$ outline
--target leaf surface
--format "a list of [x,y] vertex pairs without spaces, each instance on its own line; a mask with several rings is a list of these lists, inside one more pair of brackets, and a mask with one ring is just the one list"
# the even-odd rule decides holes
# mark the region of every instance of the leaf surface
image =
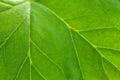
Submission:
[[[117,18],[119,10],[119,5],[118,8],[112,6],[117,0],[111,2],[111,4],[104,1],[105,5],[106,3],[114,9],[109,11],[110,15],[108,15],[102,10],[103,6],[96,7],[95,11],[92,12],[93,8],[94,10],[93,3],[99,4],[94,0],[89,6],[87,0],[65,0],[57,1],[59,0],[48,1],[49,3],[43,0],[34,2],[30,1],[26,1],[24,2],[21,0],[18,2],[3,0],[0,3],[0,64],[0,80],[120,80],[120,65],[119,60],[120,54],[120,38],[119,23],[115,22],[114,20],[119,22],[119,18]],[[81,14],[86,15],[85,19],[81,19]],[[67,4],[64,7],[63,4]],[[90,27],[89,24],[93,24]],[[76,25],[80,25],[77,28]],[[81,10],[86,11],[82,12]],[[95,13],[101,14],[99,15]],[[103,21],[100,20],[103,19]],[[90,7],[90,12],[89,10]]]

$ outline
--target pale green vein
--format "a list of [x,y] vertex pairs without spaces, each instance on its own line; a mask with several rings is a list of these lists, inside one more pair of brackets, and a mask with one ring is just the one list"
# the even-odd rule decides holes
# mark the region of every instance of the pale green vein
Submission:
[[[34,64],[32,64],[32,59],[31,61],[30,47],[30,41],[42,54],[54,64],[64,73],[65,76],[64,70],[62,70],[62,68],[57,64],[49,57],[44,53],[46,52],[44,52],[38,47],[36,43],[33,42],[30,38],[30,21],[29,23],[29,28],[28,26],[29,34],[29,39],[28,44],[29,48],[28,51],[28,55],[23,62],[19,69],[15,78],[15,80],[17,80],[17,78],[18,78],[21,71],[28,57],[30,60],[30,80],[31,80],[31,64],[32,66],[33,65],[34,69],[38,72],[40,76],[41,76],[46,80],[47,80],[40,72],[34,65]],[[64,23],[66,24],[66,25],[69,29],[70,31],[72,29],[73,30],[81,36],[84,40],[88,42],[88,44],[90,44],[101,56],[101,58],[104,58],[104,56],[99,53],[101,52],[97,49],[96,45],[92,44],[89,40],[79,33],[78,32],[78,31],[74,29],[64,20],[51,10],[45,6],[45,8],[46,8],[52,13],[60,20]],[[2,44],[1,43],[0,48],[2,48],[10,38],[17,30],[22,23],[23,22],[24,22],[24,21],[26,18],[26,16],[23,20],[22,22],[19,23],[16,28],[12,31]],[[71,33],[70,33],[72,40],[76,53],[77,58],[79,62],[79,66],[80,65],[80,61],[78,57],[78,51],[77,53],[76,44],[75,46],[74,41]],[[29,21],[30,19],[30,13],[29,15]],[[115,66],[114,63],[113,66]],[[111,63],[110,60],[109,62]]]
[[[90,42],[86,37],[79,33],[78,32],[75,32],[78,33],[79,36],[80,36],[86,41],[100,54],[101,57],[101,62],[102,62],[102,58],[106,59],[109,62],[119,71],[120,71],[120,69],[110,61],[108,59],[106,59],[106,57],[104,55],[102,55],[102,53],[97,49],[99,47]],[[102,63],[103,69],[104,69],[103,63]],[[105,70],[104,70],[105,74],[107,75]],[[108,77],[108,76],[107,77]],[[108,79],[109,79],[109,78]]]
[[[42,54],[46,57],[47,57],[47,59],[49,59],[49,61],[56,65],[58,67],[58,69],[60,69],[64,75],[65,77],[65,74],[61,67],[57,65],[53,60],[48,57],[44,52],[40,50],[40,48],[32,41],[30,37],[31,35],[30,35],[30,23],[31,23],[31,21],[29,23],[28,31],[29,31],[29,41],[28,41],[28,46],[29,46],[28,55],[30,61],[30,80],[31,80],[31,65],[35,64],[32,62],[32,59],[31,59],[31,54],[30,54],[30,41],[41,52],[42,52]],[[35,66],[34,67],[37,70],[37,72],[39,72],[40,75],[45,79],[45,77],[44,78],[42,74],[40,74],[39,70]],[[29,16],[29,20],[31,19],[30,16]],[[29,15],[31,14],[31,13]],[[30,11],[31,12],[31,11]]]
[[[7,9],[0,12],[0,14],[5,13],[5,12],[17,7],[18,6],[22,4],[24,3],[22,3],[14,6],[9,6],[11,7]],[[4,4],[8,5],[5,3],[4,3]]]
[[24,65],[28,58],[28,56],[27,56],[22,63],[19,68],[14,80],[17,80],[22,70]]
[[[108,62],[116,69],[120,72],[120,69],[115,65],[107,59],[106,58],[102,58],[104,59]],[[104,63],[103,63],[102,63],[104,68],[105,68]],[[103,60],[101,61],[103,62]]]
[[104,30],[115,29],[119,31],[120,31],[120,29],[116,28],[118,27],[116,26],[112,27],[107,27],[99,28],[91,29],[81,30],[77,30],[77,32],[82,32],[93,31],[100,30]]
[[[49,61],[56,65],[58,69],[60,69],[65,77],[66,77],[64,72],[62,68],[56,64],[53,60],[46,55],[45,52],[44,52],[41,50],[40,49],[32,40],[30,37],[31,37],[30,32],[31,29],[30,28],[31,19],[29,15],[29,20],[30,20],[29,23],[29,46],[28,44],[29,48],[28,54],[29,58],[31,64],[30,65],[30,80],[31,80],[31,65],[33,65],[34,63],[33,64],[30,52],[30,42],[43,54]],[[29,11],[30,13],[28,14],[31,15],[31,10]],[[37,68],[35,69],[40,73]],[[42,77],[44,78],[46,77]],[[31,9],[31,8],[30,7],[30,9]],[[35,66],[34,65],[34,67],[35,67]],[[46,80],[47,79],[45,79],[45,80]]]
[[102,30],[115,29],[117,28],[115,27],[104,27],[102,28],[89,29],[83,30],[78,30],[78,32],[84,32],[91,31]]
[[[45,9],[47,9],[48,11],[58,18],[58,20],[61,20],[67,26],[68,29],[71,29],[74,30],[75,32],[79,32],[80,31],[70,26],[64,19],[57,15],[54,11],[51,10],[50,8],[48,8],[48,7],[43,5],[43,4],[40,4],[40,3],[39,4],[35,2],[36,4],[40,5],[46,8]],[[44,9],[44,8],[43,9]]]
[[31,43],[30,45],[31,33],[31,24],[30,26],[31,22],[31,4],[29,2],[29,13],[28,18],[29,22],[28,29],[28,55],[30,63],[29,67],[30,69],[30,80],[32,80],[31,77],[31,67],[32,63],[30,50]]
[[[116,65],[103,55],[100,50],[96,48],[104,59],[110,63],[120,72],[120,69],[116,66],[118,65]],[[118,51],[117,50],[117,52],[118,52]]]
[[[47,7],[41,4],[43,6],[47,9],[49,10],[47,11],[49,11],[54,15],[66,25],[66,28],[67,26],[69,30],[70,29],[74,31],[79,34],[78,30],[75,29],[70,26],[65,20],[60,17],[53,11]],[[90,41],[85,38],[83,37],[85,36],[80,36],[84,38],[83,39],[87,41],[90,45],[92,45],[95,50],[96,48],[94,47],[97,47],[90,42]],[[108,77],[107,74],[106,76]],[[101,56],[101,58],[102,58],[102,57]]]
[[32,65],[33,67],[41,77],[45,80],[47,80],[45,77],[38,69],[33,63]]
[[[25,16],[21,21],[19,21],[19,23],[16,25],[15,29],[9,34],[8,37],[4,40],[4,42],[0,45],[0,48],[2,48],[12,36],[17,31],[27,17],[28,15]],[[14,80],[17,80],[20,74],[21,71],[28,57],[28,56],[25,59],[21,65],[15,77]],[[8,10],[12,9],[13,7]],[[18,5],[17,5],[18,6]],[[14,7],[15,7],[15,6]]]
[[[97,49],[106,49],[114,51],[120,52],[120,51],[112,48],[109,48],[101,46],[96,46],[94,47],[98,50],[96,51],[99,51],[99,52],[103,58],[107,60],[105,61],[107,61],[111,63],[119,72],[120,70],[114,63],[113,63],[108,59],[106,59],[106,58],[103,54],[102,56],[102,52],[101,54],[100,51]],[[120,30],[118,29],[114,27],[115,28],[102,28],[105,29],[115,29]],[[93,29],[96,30],[102,30],[100,29]],[[89,31],[91,30],[86,30]]]
[[0,46],[1,49],[12,36],[18,29],[22,23],[23,23],[26,18],[26,16],[25,16],[22,21],[17,24],[15,28],[8,36]]
[[96,48],[101,49],[112,50],[113,51],[120,52],[120,50],[112,48],[110,48],[102,46],[96,46]]
[[61,71],[62,71],[62,72],[65,78],[66,76],[63,69],[57,64],[49,57],[47,56],[45,52],[41,50],[33,40],[31,40],[31,43],[37,48],[40,53],[42,53],[42,55],[43,55],[52,63]]
[[[48,10],[52,13],[60,20],[66,24],[68,28],[73,30],[79,34],[81,33],[78,33],[78,30],[73,29],[70,25],[65,22],[64,20],[51,10],[47,7],[45,6]],[[93,44],[83,36],[81,37],[85,39],[83,40],[85,40],[98,52],[101,56],[101,61],[102,63],[102,58],[105,56],[102,56],[94,44]],[[38,46],[36,46],[36,44],[34,45],[39,49],[37,50],[40,50],[40,53],[41,51]],[[44,54],[48,59],[50,58],[48,57],[48,56]],[[103,69],[104,69],[103,64],[102,65]],[[114,28],[113,26],[111,29]],[[106,75],[106,72],[104,71],[105,73]],[[106,76],[108,77],[107,74]],[[44,6],[44,5],[43,4],[43,6]],[[43,53],[44,53],[44,52],[43,51]],[[50,59],[50,60],[51,60],[52,59]],[[52,62],[53,62],[53,61],[52,60]],[[56,64],[56,63],[55,62],[55,64]]]
[[96,45],[95,45],[89,41],[86,37],[81,34],[77,32],[80,37],[82,38],[89,44],[94,48],[101,57],[101,62],[104,72],[105,73],[107,78],[110,80],[106,73],[106,70],[105,72],[104,67],[102,63],[102,58],[104,58],[103,54],[102,56],[100,52],[96,47]]
[[[106,58],[102,58],[101,60],[104,71],[107,76],[108,76],[106,71],[105,68],[103,61],[103,59],[104,59]],[[109,77],[107,78],[110,80]]]
[[112,64],[110,65],[113,65],[120,73],[120,69],[113,63],[108,59],[105,57],[103,57],[104,59],[110,63]]
[[[78,16],[70,18],[63,19],[67,22],[68,21],[79,19],[82,18],[87,18],[88,16],[87,14],[86,16],[84,15],[82,16]],[[103,14],[107,14],[108,15],[106,11],[104,10],[100,0],[97,0],[98,4],[97,4],[99,8],[100,6],[100,9],[105,13]],[[102,8],[101,9],[101,7],[102,7]],[[89,13],[89,12],[88,11],[88,13]]]
[[77,58],[79,66],[80,71],[82,75],[82,79],[84,80],[84,78],[83,73],[81,67],[82,69],[80,59],[79,60],[79,55],[77,50],[76,45],[74,41],[73,35],[72,34],[70,29],[69,31],[70,35],[74,49],[76,54],[75,54]]
[[112,64],[110,65],[113,65],[120,73],[120,70],[117,65],[116,65],[113,63],[108,59],[104,56],[103,57],[104,59],[110,63]]
[[[54,12],[52,10],[45,6],[48,10],[52,13],[60,20],[67,25],[68,28],[73,30],[80,35],[83,39],[89,43],[100,55],[101,57],[101,64],[102,62],[102,58],[105,58],[106,59],[103,55],[100,54],[100,51],[95,47],[97,46],[93,44],[87,39],[82,35],[79,33],[78,33],[79,31],[71,27],[65,20],[60,17]],[[119,30],[118,28],[114,27],[110,28],[113,29],[111,28]],[[109,80],[109,77],[107,75],[105,71],[104,71],[107,77]],[[104,67],[102,63],[103,71],[104,69]],[[105,12],[104,10],[102,11]],[[114,64],[113,66],[115,66]],[[105,14],[106,14],[107,13],[105,13]],[[108,61],[109,60],[107,60],[107,61]]]
[[105,70],[103,63],[103,59],[104,57],[105,56],[101,55],[100,51],[96,48],[93,48],[100,54],[101,58],[101,62],[103,70],[105,74],[108,79],[109,80],[110,80],[108,76],[106,71]]
[[[120,69],[110,61],[103,55],[102,54],[97,48],[97,46],[96,46],[92,43],[86,38],[81,34],[79,32],[78,34],[91,45],[101,56],[103,58],[110,62],[119,72],[120,70]],[[103,66],[102,64],[103,68],[105,67]]]

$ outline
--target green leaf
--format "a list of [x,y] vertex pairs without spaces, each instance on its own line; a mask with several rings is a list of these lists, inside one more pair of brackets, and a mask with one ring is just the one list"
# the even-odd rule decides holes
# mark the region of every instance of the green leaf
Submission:
[[91,0],[93,1],[89,0],[60,0],[61,1],[57,0],[34,0],[36,1],[42,4],[43,4],[51,9],[61,17],[74,28],[75,28],[81,31],[82,30],[94,29],[101,28],[118,27],[119,29],[120,22],[119,24],[120,18],[120,1],[118,0]]
[[18,2],[14,0],[1,0],[0,5],[0,80],[120,80],[120,38],[119,33],[120,35],[119,24],[119,12],[120,10],[119,3],[117,3],[117,0],[109,0],[99,1],[95,0],[91,1],[85,0],[60,0],[62,1],[56,0],[44,0],[28,1],[18,0]]

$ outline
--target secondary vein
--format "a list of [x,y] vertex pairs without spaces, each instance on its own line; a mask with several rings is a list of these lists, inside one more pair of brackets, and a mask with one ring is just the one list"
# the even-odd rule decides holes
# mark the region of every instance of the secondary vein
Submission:
[[1,49],[12,36],[18,29],[24,21],[25,20],[27,16],[25,16],[22,21],[17,24],[16,27],[8,36],[0,46]]
[[40,49],[32,39],[31,42],[37,49],[41,54],[42,52],[42,56],[43,55],[52,63],[60,70],[61,70],[65,78],[66,76],[63,69],[57,64],[49,57],[47,56],[45,52]]
[[24,65],[28,58],[28,56],[27,56],[22,63],[19,68],[14,80],[17,80],[20,74],[20,72],[21,72]]
[[79,66],[80,71],[82,75],[82,79],[84,80],[84,76],[81,68],[81,63],[79,57],[78,51],[77,50],[76,45],[74,41],[73,35],[72,34],[70,29],[69,31],[70,35],[74,49],[76,54],[75,54],[77,58]]
[[44,80],[47,80],[45,77],[38,69],[33,63],[32,65],[33,67],[38,73]]

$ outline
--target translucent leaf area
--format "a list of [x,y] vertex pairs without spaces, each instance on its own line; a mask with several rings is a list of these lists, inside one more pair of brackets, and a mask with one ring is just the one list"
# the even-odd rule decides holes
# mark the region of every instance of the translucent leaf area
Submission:
[[1,0],[0,3],[0,80],[120,80],[120,13],[120,4],[119,0],[91,0],[93,1],[87,0]]

